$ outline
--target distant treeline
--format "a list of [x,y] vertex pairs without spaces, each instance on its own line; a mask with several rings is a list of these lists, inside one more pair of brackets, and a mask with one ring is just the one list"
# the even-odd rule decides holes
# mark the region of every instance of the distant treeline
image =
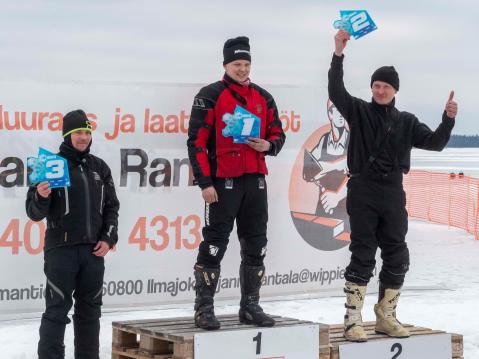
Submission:
[[452,135],[447,146],[448,147],[461,148],[468,147],[479,148],[479,135]]

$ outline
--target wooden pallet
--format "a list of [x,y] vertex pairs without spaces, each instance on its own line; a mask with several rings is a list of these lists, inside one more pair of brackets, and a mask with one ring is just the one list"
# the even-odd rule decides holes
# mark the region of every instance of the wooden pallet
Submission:
[[[343,336],[343,325],[341,324],[329,326],[330,350],[330,359],[340,359],[339,354],[339,345],[350,343]],[[463,336],[458,334],[451,334],[452,342],[452,359],[463,359]],[[442,334],[446,333],[445,331],[433,330],[429,328],[419,327],[408,324],[403,324],[410,332],[412,336]],[[371,341],[391,338],[382,334],[377,334],[374,330],[375,322],[364,322],[364,328],[368,336],[368,340]]]
[[[129,358],[142,359],[194,359],[194,335],[199,333],[207,332],[195,327],[193,318],[188,318],[153,319],[145,320],[136,320],[117,322],[112,323],[113,330],[112,359],[125,359]],[[217,317],[221,323],[221,331],[227,331],[254,328],[254,326],[241,324],[237,315],[223,315]],[[329,340],[329,326],[320,324],[320,359],[330,359]],[[311,322],[277,316],[272,316],[276,322],[275,327],[283,327],[308,324],[315,324]]]

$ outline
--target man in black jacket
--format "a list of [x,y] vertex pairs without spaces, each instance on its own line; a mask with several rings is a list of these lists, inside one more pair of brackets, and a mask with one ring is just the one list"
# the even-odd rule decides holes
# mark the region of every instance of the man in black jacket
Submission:
[[344,323],[344,336],[350,341],[366,341],[367,337],[362,327],[361,313],[367,286],[375,266],[375,254],[379,246],[383,263],[379,277],[380,283],[378,304],[375,305],[376,323],[375,331],[395,337],[409,337],[409,332],[396,320],[396,307],[405,275],[409,267],[409,254],[405,239],[408,225],[405,195],[402,184],[403,174],[410,170],[410,155],[412,147],[430,150],[441,151],[447,144],[454,124],[458,106],[453,100],[453,90],[450,95],[443,114],[441,123],[435,131],[419,121],[413,114],[396,110],[395,95],[399,89],[399,77],[393,66],[383,66],[374,72],[371,79],[372,101],[367,102],[352,96],[346,91],[343,81],[343,51],[351,35],[345,31],[340,29],[335,37],[335,51],[330,68],[328,89],[330,98],[347,121],[350,127],[350,141],[348,151],[348,167],[350,172],[348,185],[347,206],[351,228],[351,261],[345,272],[346,283],[344,289],[347,297],[346,312]]
[[75,297],[74,316],[73,314],[75,355],[75,359],[99,359],[99,338],[104,268],[104,257],[118,240],[117,230],[119,205],[110,169],[104,161],[89,153],[92,140],[90,121],[81,109],[66,114],[63,121],[63,135],[64,141],[61,145],[59,155],[67,159],[71,185],[70,187],[50,189],[47,181],[29,188],[26,203],[26,210],[29,218],[37,222],[47,217],[44,253],[44,271],[47,278],[45,299],[46,308],[41,321],[38,349],[39,359],[57,359],[64,358],[64,339],[65,327],[70,321],[67,316]]

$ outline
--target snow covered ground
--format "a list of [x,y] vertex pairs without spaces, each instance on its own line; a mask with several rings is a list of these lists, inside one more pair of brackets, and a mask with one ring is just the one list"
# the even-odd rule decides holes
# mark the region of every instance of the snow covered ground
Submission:
[[[398,308],[398,316],[401,321],[421,326],[464,334],[464,358],[479,358],[479,338],[477,306],[479,295],[479,241],[474,240],[472,236],[459,229],[411,220],[408,241],[411,253],[411,269],[406,280],[406,284]],[[279,315],[332,324],[341,323],[344,312],[343,297],[315,298],[306,298],[296,297],[282,300],[264,302],[263,306],[266,311]],[[39,318],[0,322],[0,338],[1,358],[10,359],[26,359],[35,358]],[[101,358],[111,358],[111,321],[145,318],[165,318],[192,315],[191,305],[171,309],[164,307],[148,308],[148,310],[106,312],[102,317],[101,350]],[[366,299],[365,309],[363,313],[365,320],[374,320],[373,307],[376,300],[376,294],[369,294]],[[217,303],[217,314],[230,314],[237,312],[237,305],[232,303]],[[73,359],[73,339],[72,326],[69,324],[66,335],[67,358]]]

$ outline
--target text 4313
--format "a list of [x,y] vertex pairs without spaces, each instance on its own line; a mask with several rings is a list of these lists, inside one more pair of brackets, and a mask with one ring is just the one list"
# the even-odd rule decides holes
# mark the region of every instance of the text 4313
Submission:
[[173,221],[162,215],[157,215],[152,218],[142,217],[138,218],[128,238],[128,243],[133,244],[139,244],[139,251],[145,251],[148,246],[155,251],[162,251],[168,248],[193,250],[197,248],[201,241],[201,221],[199,215],[178,216]]

